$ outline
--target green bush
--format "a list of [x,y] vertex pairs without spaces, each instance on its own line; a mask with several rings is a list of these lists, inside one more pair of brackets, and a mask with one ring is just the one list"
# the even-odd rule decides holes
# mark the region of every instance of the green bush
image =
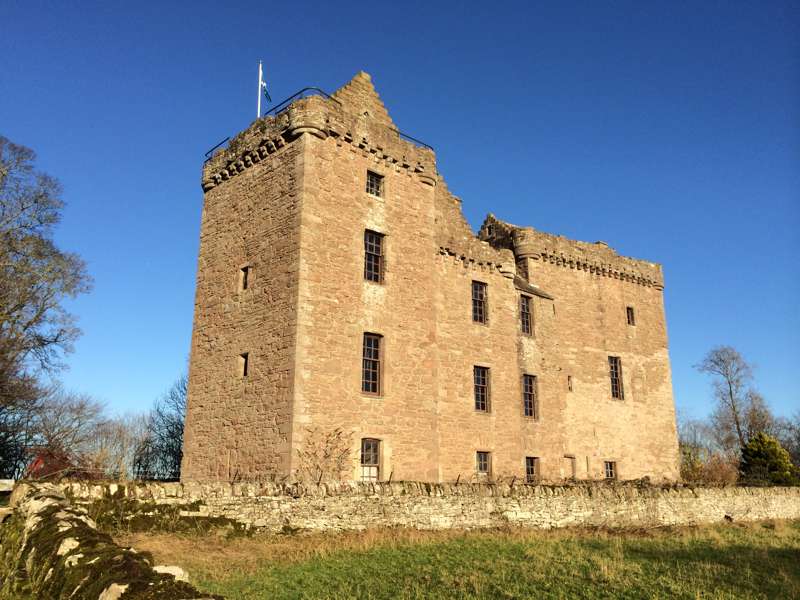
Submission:
[[788,453],[775,438],[764,433],[759,433],[752,437],[743,449],[740,467],[741,480],[745,482],[779,485],[800,485],[800,474],[791,461]]

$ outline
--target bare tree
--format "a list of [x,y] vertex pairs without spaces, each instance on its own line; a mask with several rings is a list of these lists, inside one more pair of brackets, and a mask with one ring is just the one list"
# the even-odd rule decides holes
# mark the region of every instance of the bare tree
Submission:
[[42,392],[34,380],[30,377],[15,375],[6,380],[6,390],[10,396],[4,401],[0,401],[0,478],[6,478],[17,479],[21,477],[29,461],[29,450],[35,441],[36,431],[36,414],[40,407]]
[[57,249],[52,239],[52,228],[60,221],[63,204],[60,198],[60,185],[55,179],[34,169],[35,153],[28,148],[15,144],[0,135],[0,367],[6,372],[30,360],[43,369],[60,366],[59,356],[62,351],[68,351],[79,332],[71,316],[62,308],[61,301],[89,290],[90,282],[83,262],[77,255]]
[[136,449],[133,467],[134,476],[141,479],[176,480],[180,478],[184,426],[188,385],[188,378],[184,375],[178,379],[164,395],[156,401],[146,419],[145,432]]
[[752,368],[736,349],[728,346],[721,346],[712,349],[699,364],[694,367],[699,371],[713,376],[713,387],[717,405],[712,416],[718,443],[727,449],[735,448],[739,453],[747,442],[747,426],[746,419],[753,402],[753,393],[749,386],[752,380]]
[[133,414],[99,421],[95,430],[93,440],[85,450],[81,458],[81,463],[84,469],[91,473],[107,478],[124,480],[133,477],[136,452],[147,435],[147,419],[145,415]]
[[40,404],[36,412],[37,419],[36,428],[40,445],[56,451],[77,456],[85,453],[92,445],[98,427],[103,421],[104,406],[86,395],[71,393],[57,387],[52,389]]
[[684,481],[694,481],[700,479],[702,468],[712,452],[709,429],[707,424],[700,420],[688,418],[679,412],[678,417],[678,434],[681,465],[680,463],[681,476]]
[[52,239],[53,228],[60,220],[63,204],[60,198],[60,186],[55,179],[34,169],[35,153],[28,148],[13,143],[0,135],[0,472],[5,476],[18,476],[26,464],[28,451],[34,432],[29,426],[40,407],[38,401],[43,393],[36,380],[38,370],[54,370],[60,366],[63,352],[68,351],[79,332],[71,316],[62,306],[62,301],[89,290],[90,282],[83,261],[75,255],[58,250]]
[[793,464],[800,469],[800,411],[797,411],[791,419],[786,419],[781,428],[778,436],[783,446],[788,451]]
[[351,467],[352,436],[340,428],[327,431],[317,427],[308,427],[305,434],[302,447],[298,452],[298,476],[302,479],[307,479],[317,484],[328,481],[337,482],[342,480]]
[[709,421],[687,418],[679,413],[678,426],[680,456],[681,462],[680,467],[681,477],[684,481],[721,484],[732,484],[737,480],[738,455],[727,451],[718,444],[718,431]]

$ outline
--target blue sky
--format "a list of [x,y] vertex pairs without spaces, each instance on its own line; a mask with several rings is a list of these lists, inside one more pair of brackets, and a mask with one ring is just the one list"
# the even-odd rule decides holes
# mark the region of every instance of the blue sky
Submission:
[[709,382],[691,368],[712,345],[731,344],[757,365],[757,385],[778,414],[800,410],[797,381],[800,347],[800,5],[796,2],[725,2],[371,3],[35,2],[5,2],[0,27],[0,133],[37,151],[41,168],[62,180],[67,207],[56,240],[84,257],[95,280],[94,292],[70,304],[84,332],[62,377],[68,387],[95,395],[120,412],[145,409],[185,369],[189,352],[201,204],[200,170],[204,152],[218,141],[248,126],[255,116],[256,61],[263,58],[272,95],[276,102],[311,84],[332,91],[363,69],[369,72],[399,128],[436,148],[440,168],[475,229],[489,210],[502,219],[583,240],[606,240],[621,253],[663,263],[676,403],[686,413],[702,417],[711,406]]

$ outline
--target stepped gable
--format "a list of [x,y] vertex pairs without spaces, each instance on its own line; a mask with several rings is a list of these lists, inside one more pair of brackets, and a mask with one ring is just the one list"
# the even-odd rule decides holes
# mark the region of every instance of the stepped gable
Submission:
[[333,93],[332,97],[341,103],[347,112],[353,112],[367,117],[389,128],[397,129],[380,97],[372,83],[371,76],[364,71],[360,71],[346,84]]
[[620,255],[606,243],[601,241],[592,243],[573,240],[565,237],[545,233],[530,227],[520,227],[500,220],[490,213],[486,218],[477,237],[490,243],[493,247],[511,249],[517,258],[528,258],[534,261],[553,264],[567,268],[585,271],[589,273],[622,280],[645,286],[663,289],[664,285],[661,265],[648,261]]
[[317,95],[296,99],[276,114],[257,119],[249,127],[232,138],[227,146],[218,150],[204,162],[201,186],[206,192],[240,173],[274,153],[281,150],[303,134],[310,134],[321,138],[334,137],[338,142],[351,145],[358,151],[373,155],[386,164],[387,168],[399,168],[419,175],[430,185],[434,185],[436,173],[435,155],[432,149],[404,139],[394,124],[374,87],[368,74],[361,71],[349,82],[332,94],[330,99]]

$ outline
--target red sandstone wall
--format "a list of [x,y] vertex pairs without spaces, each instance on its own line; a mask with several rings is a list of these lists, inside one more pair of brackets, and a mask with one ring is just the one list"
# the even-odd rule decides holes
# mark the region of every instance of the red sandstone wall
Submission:
[[[288,471],[290,457],[291,407],[296,319],[303,139],[298,140],[275,151],[223,183],[208,190],[204,199],[191,358],[182,479],[195,481],[253,479]],[[251,267],[248,290],[239,291],[239,269],[246,264]],[[249,352],[249,373],[245,379],[239,374],[238,356]]]

